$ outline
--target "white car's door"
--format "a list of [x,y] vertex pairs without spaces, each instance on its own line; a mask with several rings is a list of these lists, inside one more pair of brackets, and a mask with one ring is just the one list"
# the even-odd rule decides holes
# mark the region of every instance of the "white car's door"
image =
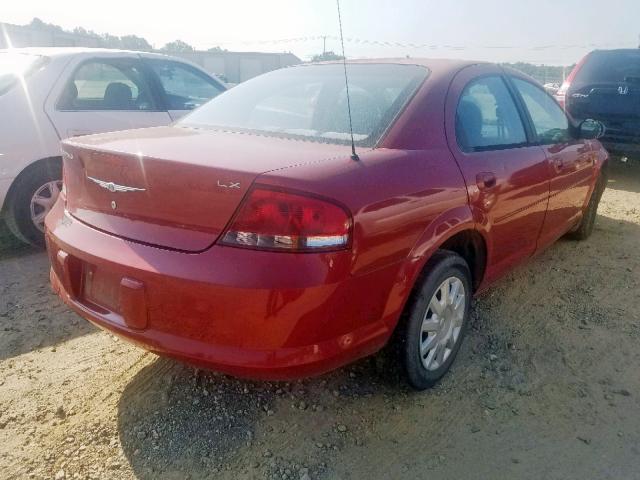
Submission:
[[196,108],[223,92],[226,88],[210,76],[190,65],[179,61],[149,58],[144,59],[159,80],[159,87],[170,116],[172,120],[176,120],[195,108]]
[[45,108],[49,117],[61,138],[135,128],[165,125],[171,122],[171,118],[163,105],[149,72],[141,62],[139,57],[122,57],[107,56],[86,58],[71,63],[48,97]]

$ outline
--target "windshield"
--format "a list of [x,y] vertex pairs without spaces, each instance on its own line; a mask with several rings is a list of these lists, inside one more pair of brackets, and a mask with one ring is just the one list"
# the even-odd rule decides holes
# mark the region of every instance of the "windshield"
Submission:
[[37,62],[41,61],[43,57],[35,55],[7,52],[0,52],[0,95],[6,93],[15,83],[19,77],[28,74]]
[[634,51],[611,51],[593,52],[578,73],[575,79],[575,83],[611,83],[634,82],[640,81],[640,50]]
[[[328,64],[293,67],[279,70],[262,75],[237,86],[214,99],[187,116],[179,123],[186,126],[208,127],[243,130],[336,143],[350,142],[348,109],[343,64]],[[347,66],[349,81],[349,91],[354,138],[360,146],[373,146],[428,74],[426,68],[413,65],[387,64],[352,64]]]

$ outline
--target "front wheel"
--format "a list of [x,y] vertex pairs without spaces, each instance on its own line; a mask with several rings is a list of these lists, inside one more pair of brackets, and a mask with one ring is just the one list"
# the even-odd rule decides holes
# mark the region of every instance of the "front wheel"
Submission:
[[17,178],[7,203],[6,223],[13,234],[19,239],[26,243],[40,247],[44,247],[44,220],[56,201],[62,186],[62,172],[59,163],[51,161],[32,165]]
[[409,383],[417,390],[422,390],[432,386],[445,375],[456,357],[464,336],[469,319],[472,292],[469,267],[463,258],[452,252],[440,251],[427,264],[426,274],[421,281],[408,308],[407,314],[400,337],[401,348],[400,353]]

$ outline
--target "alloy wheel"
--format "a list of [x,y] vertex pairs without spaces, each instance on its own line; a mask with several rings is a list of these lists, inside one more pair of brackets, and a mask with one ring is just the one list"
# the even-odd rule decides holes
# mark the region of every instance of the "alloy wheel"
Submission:
[[54,180],[46,183],[38,188],[32,197],[30,207],[31,220],[38,230],[44,233],[44,221],[46,216],[52,208],[57,199],[62,187],[62,180]]
[[460,336],[463,324],[465,310],[466,294],[463,282],[459,278],[451,276],[442,282],[433,295],[429,303],[422,322],[420,338],[420,355],[424,368],[430,371],[436,370],[444,364],[451,354]]

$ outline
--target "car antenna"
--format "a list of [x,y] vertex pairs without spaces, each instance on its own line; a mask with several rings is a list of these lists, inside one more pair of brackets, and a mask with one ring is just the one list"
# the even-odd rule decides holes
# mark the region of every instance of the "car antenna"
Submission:
[[340,0],[336,0],[337,4],[338,15],[340,34],[341,45],[342,51],[342,56],[345,80],[347,102],[348,110],[349,124],[351,140],[351,146],[352,150],[351,159],[355,161],[359,161],[360,159],[356,152],[352,122],[351,108],[350,104],[349,85],[347,73],[343,34],[341,18],[340,7]]

